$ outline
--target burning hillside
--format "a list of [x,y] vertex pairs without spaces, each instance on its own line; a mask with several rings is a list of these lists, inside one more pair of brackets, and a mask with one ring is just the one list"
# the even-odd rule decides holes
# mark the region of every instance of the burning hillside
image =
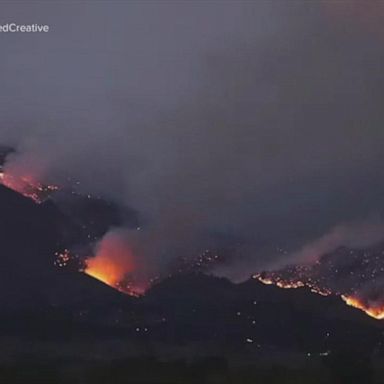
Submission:
[[308,287],[312,292],[323,295],[339,295],[345,303],[361,310],[370,316],[377,319],[384,319],[384,298],[382,294],[382,283],[384,279],[384,244],[367,249],[352,249],[341,247],[335,251],[324,255],[313,264],[297,265],[292,265],[276,271],[271,271],[255,274],[254,278],[265,284],[273,284],[281,288],[293,288]]
[[127,240],[128,236],[124,236],[124,230],[115,230],[107,233],[100,241],[93,245],[93,249],[80,255],[67,249],[56,253],[55,266],[61,268],[68,268],[83,272],[92,277],[118,290],[131,296],[142,296],[152,286],[162,280],[173,276],[194,273],[203,273],[209,269],[212,265],[220,260],[218,254],[209,250],[205,250],[195,258],[189,259],[179,258],[165,268],[163,274],[144,273],[144,267],[139,263],[138,258],[133,252],[132,248]]
[[14,176],[3,171],[0,174],[0,183],[9,188],[21,194],[39,204],[45,201],[51,194],[59,189],[57,185],[46,185],[39,182],[35,180],[30,176]]
[[58,186],[51,184],[44,184],[37,180],[37,178],[28,173],[13,172],[5,166],[9,156],[15,152],[14,149],[10,147],[0,146],[0,184],[1,184],[21,194],[39,204],[45,201],[51,194],[59,189]]
[[137,258],[134,254],[132,248],[123,235],[118,231],[112,231],[107,233],[99,243],[95,246],[95,255],[86,259],[84,272],[89,275],[103,282],[108,285],[132,296],[138,296],[144,293],[148,286],[147,280],[142,278],[139,282],[138,275],[139,266]]
[[[123,207],[89,195],[83,196],[69,189],[60,193],[67,195],[64,199],[55,202],[66,217],[67,222],[63,235],[61,251],[56,252],[54,263],[57,267],[63,267],[82,272],[128,295],[136,296],[144,294],[149,287],[163,278],[185,273],[210,271],[213,265],[223,261],[222,256],[217,250],[206,249],[194,258],[177,257],[171,260],[169,264],[164,266],[162,271],[150,272],[148,266],[135,254],[129,241],[132,230],[140,229],[136,215],[133,211],[128,211]],[[347,304],[363,311],[370,316],[379,319],[384,319],[384,301],[379,287],[384,278],[384,244],[368,249],[356,249],[340,247],[336,251],[324,254],[316,262],[289,266],[277,271],[269,271],[256,274],[252,277],[265,284],[273,284],[281,288],[290,289],[305,287],[322,296],[337,295]],[[0,149],[0,183],[39,204],[59,190],[57,186],[42,183],[29,175],[11,174],[5,165],[8,156],[14,152],[11,148],[4,147]]]
[[[384,279],[384,266],[382,259],[384,252],[384,247],[381,246],[367,250],[359,250],[344,248],[340,248],[334,252],[324,255],[314,264],[292,265],[280,270],[264,272],[256,274],[252,277],[265,284],[274,284],[280,288],[289,289],[307,287],[314,293],[325,296],[332,295],[340,296],[345,303],[361,310],[371,317],[378,319],[384,319],[384,302],[381,292],[377,293],[377,284]],[[95,248],[94,254],[88,254],[80,256],[75,252],[71,252],[66,248],[61,252],[57,252],[54,264],[59,267],[69,267],[85,273],[124,293],[133,296],[142,295],[154,282],[166,277],[192,271],[208,271],[212,265],[220,261],[219,253],[209,250],[205,250],[196,258],[191,260],[180,257],[168,266],[163,276],[157,275],[150,277],[137,277],[142,275],[141,267],[137,265],[137,258],[133,255],[132,250],[124,238],[108,231],[108,227],[91,217],[83,221],[76,217],[80,212],[72,210],[70,219],[78,223],[75,227],[76,234],[72,236],[72,240],[77,239],[75,245],[85,248]],[[53,193],[60,189],[54,185],[45,185],[28,176],[12,176],[1,168],[0,173],[0,183],[32,200],[38,204],[43,202]]]

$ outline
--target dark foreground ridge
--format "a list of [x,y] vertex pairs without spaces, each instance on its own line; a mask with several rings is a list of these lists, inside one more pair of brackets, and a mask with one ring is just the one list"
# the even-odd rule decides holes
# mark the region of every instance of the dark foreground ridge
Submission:
[[[0,310],[2,354],[0,361],[0,382],[13,383],[264,383],[330,383],[379,382],[380,373],[379,366],[383,356],[382,322],[371,319],[358,310],[347,306],[337,297],[324,297],[313,294],[307,289],[283,290],[251,279],[241,284],[234,284],[225,279],[194,273],[183,274],[166,279],[154,286],[141,298],[129,297],[86,275],[73,270],[56,268],[54,264],[54,252],[76,234],[76,227],[68,218],[68,214],[59,209],[51,200],[39,205],[0,185],[0,239],[1,249]],[[106,222],[116,219],[108,210]]]

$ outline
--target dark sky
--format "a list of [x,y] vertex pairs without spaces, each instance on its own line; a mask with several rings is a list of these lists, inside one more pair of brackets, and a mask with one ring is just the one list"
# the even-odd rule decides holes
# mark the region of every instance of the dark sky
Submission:
[[[294,254],[305,244],[318,241],[336,228],[343,228],[338,244],[350,242],[347,228],[352,225],[353,241],[380,238],[384,187],[382,170],[384,129],[383,92],[383,49],[384,31],[379,22],[384,13],[383,2],[365,1],[276,1],[191,1],[5,2],[0,3],[1,22],[50,24],[50,32],[46,34],[0,34],[1,59],[0,64],[0,141],[17,145],[20,153],[9,165],[14,171],[35,173],[44,179],[64,183],[66,175],[78,179],[82,191],[101,194],[138,209],[145,224],[139,234],[130,234],[139,254],[157,264],[175,254],[194,254],[205,247],[232,245],[238,250],[226,274],[243,276],[282,259],[276,247],[283,247]],[[293,256],[283,256],[288,262]]]

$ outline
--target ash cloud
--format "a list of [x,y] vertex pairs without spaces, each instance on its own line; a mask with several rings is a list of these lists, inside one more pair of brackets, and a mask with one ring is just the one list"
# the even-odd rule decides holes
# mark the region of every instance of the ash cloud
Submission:
[[298,251],[286,258],[285,263],[306,264],[312,264],[320,260],[321,257],[334,251],[341,247],[347,247],[353,249],[364,249],[378,244],[384,240],[384,222],[377,218],[372,218],[361,221],[355,223],[341,224],[333,228],[323,236],[310,243],[305,245]]
[[335,13],[320,3],[278,2],[211,2],[207,3],[163,2],[54,3],[3,3],[1,13],[22,23],[31,20],[52,25],[51,32],[42,36],[12,35],[3,37],[0,44],[7,57],[0,65],[3,82],[0,107],[0,142],[17,146],[18,151],[7,165],[15,172],[32,172],[44,179],[66,185],[68,178],[80,181],[79,190],[115,200],[138,211],[142,221],[142,229],[129,235],[140,258],[153,268],[161,268],[180,255],[191,257],[208,247],[234,250],[231,261],[221,272],[234,278],[247,277],[253,270],[274,264],[281,256],[275,252],[277,247],[288,248],[288,254],[341,223],[362,220],[371,214],[382,215],[384,183],[382,175],[383,109],[383,57],[382,38],[347,12],[340,17],[340,9]]

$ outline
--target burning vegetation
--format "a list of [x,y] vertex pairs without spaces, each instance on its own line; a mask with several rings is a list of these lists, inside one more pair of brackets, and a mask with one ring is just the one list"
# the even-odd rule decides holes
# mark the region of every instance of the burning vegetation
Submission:
[[29,173],[25,174],[26,173],[12,172],[6,165],[8,157],[9,156],[16,152],[13,148],[9,147],[0,146],[0,184],[19,193],[28,198],[32,199],[35,203],[40,204],[46,200],[50,195],[59,189],[58,186],[51,184],[44,184],[39,181]]
[[136,284],[128,272],[126,264],[120,263],[117,259],[113,257],[114,253],[109,254],[104,252],[104,251],[93,256],[81,256],[65,248],[63,251],[55,253],[54,265],[59,268],[63,268],[78,272],[82,272],[122,292],[131,296],[139,296],[143,294],[148,287],[143,284]]
[[116,287],[119,283],[124,277],[124,270],[119,264],[115,262],[107,255],[101,256],[92,257],[86,260],[86,264],[85,273],[111,286]]
[[315,293],[326,296],[331,295],[339,296],[346,304],[363,311],[368,315],[379,320],[384,319],[384,309],[381,285],[384,277],[384,265],[383,261],[384,251],[384,244],[380,244],[368,249],[352,249],[341,247],[333,252],[323,255],[314,264],[296,265],[291,265],[276,271],[269,271],[256,274],[252,276],[264,284],[272,284],[280,288],[292,289],[306,287]]
[[[133,296],[142,295],[153,284],[165,277],[197,271],[203,273],[208,271],[217,263],[222,261],[222,254],[216,250],[206,249],[194,259],[186,259],[182,257],[172,261],[161,275],[150,274],[143,277],[142,266],[127,240],[129,236],[126,229],[108,230],[112,225],[121,226],[120,219],[98,225],[97,217],[101,216],[115,217],[115,207],[104,203],[99,199],[94,199],[88,194],[87,201],[93,213],[97,204],[96,218],[88,214],[84,222],[75,217],[74,221],[80,224],[71,242],[61,252],[56,252],[54,263],[56,267],[82,272],[120,291]],[[384,307],[381,303],[381,290],[376,288],[384,278],[384,243],[372,248],[361,250],[341,247],[335,251],[321,256],[315,263],[307,264],[291,265],[277,271],[271,271],[254,274],[252,277],[267,285],[273,285],[285,289],[294,289],[306,287],[314,293],[325,296],[332,295],[340,296],[346,304],[355,307],[376,319],[384,319]],[[43,184],[31,176],[12,174],[4,166],[8,155],[14,152],[11,148],[0,148],[0,183],[39,204],[43,202],[53,193],[60,189],[55,185]],[[71,221],[73,215],[79,215],[79,207],[69,213]],[[71,251],[73,246],[82,248],[83,252]],[[78,201],[82,196],[75,193]],[[83,202],[77,202],[83,207]]]
[[373,303],[370,305],[365,303],[357,297],[341,295],[341,297],[346,304],[359,309],[363,311],[370,316],[376,319],[380,320],[384,319],[384,305],[378,306],[377,304]]
[[143,294],[148,287],[147,279],[138,279],[139,269],[137,257],[135,256],[131,246],[128,242],[124,230],[115,230],[108,232],[94,248],[94,256],[86,258],[84,272],[89,275],[118,290],[132,296],[139,296]]
[[269,277],[265,277],[265,272],[260,274],[256,274],[252,276],[255,279],[266,285],[274,285],[280,288],[285,289],[295,289],[305,287],[309,288],[311,292],[324,296],[328,296],[334,294],[340,296],[344,302],[348,305],[363,311],[368,315],[376,319],[380,320],[384,319],[384,306],[378,306],[374,303],[366,304],[360,299],[356,296],[352,296],[335,293],[326,288],[320,288],[299,280],[295,281],[283,281],[277,274],[273,278]]
[[46,185],[39,182],[35,180],[29,176],[14,176],[2,170],[0,172],[0,183],[9,188],[19,193],[28,198],[32,199],[35,203],[40,204],[46,200],[51,194],[59,189],[57,185]]
[[[372,289],[367,289],[365,278],[367,271],[361,271],[361,264],[368,266],[373,265],[366,259],[370,257],[379,260],[377,256],[378,248],[376,250],[364,251],[341,249],[329,255],[325,255],[313,265],[302,265],[290,266],[278,271],[269,271],[255,274],[251,277],[267,285],[274,285],[283,289],[289,289],[308,288],[311,292],[324,296],[334,295],[340,297],[346,304],[363,311],[368,315],[379,320],[384,319],[384,307],[381,303],[380,294]],[[159,276],[137,279],[140,268],[129,244],[120,234],[112,231],[105,236],[95,248],[94,256],[83,258],[83,264],[79,263],[79,257],[71,254],[67,249],[57,255],[55,264],[59,267],[67,267],[71,264],[71,260],[77,259],[78,270],[82,271],[87,274],[124,293],[134,296],[140,296],[151,286],[162,278],[195,271],[204,272],[214,263],[218,262],[220,258],[217,252],[206,250],[193,260],[180,259],[178,264],[173,266],[164,276]],[[345,252],[355,257],[349,260],[350,264],[354,259],[353,267],[345,265]],[[356,260],[360,263],[360,281],[356,280]],[[339,271],[341,259],[344,265],[343,274]]]

